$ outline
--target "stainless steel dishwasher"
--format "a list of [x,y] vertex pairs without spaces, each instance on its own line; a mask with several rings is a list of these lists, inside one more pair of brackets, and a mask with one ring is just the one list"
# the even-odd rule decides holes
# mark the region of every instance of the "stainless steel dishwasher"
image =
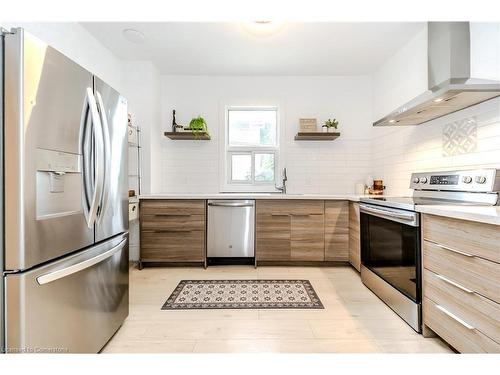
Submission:
[[255,200],[208,200],[207,250],[207,265],[222,264],[255,264]]

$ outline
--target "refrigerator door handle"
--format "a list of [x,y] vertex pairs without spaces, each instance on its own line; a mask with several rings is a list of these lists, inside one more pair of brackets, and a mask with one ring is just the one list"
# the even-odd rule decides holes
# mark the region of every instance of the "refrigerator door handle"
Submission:
[[105,260],[109,258],[122,249],[125,245],[127,241],[127,238],[124,238],[119,244],[107,251],[94,257],[73,265],[67,267],[38,277],[36,279],[39,285],[43,285],[57,280],[63,278],[92,266]]
[[103,217],[108,205],[110,185],[111,163],[111,146],[110,141],[109,128],[104,104],[102,98],[101,94],[96,90],[95,94],[99,113],[101,122],[102,133],[103,139],[103,149],[104,171],[104,176],[103,189],[102,196],[100,202],[100,207],[99,216],[98,220]]
[[92,131],[96,152],[94,156],[95,168],[95,177],[94,190],[92,196],[87,223],[89,228],[93,228],[93,226],[97,216],[99,205],[102,195],[104,179],[103,161],[103,149],[104,147],[103,142],[102,125],[99,114],[96,101],[91,88],[87,87],[87,99],[92,120]]

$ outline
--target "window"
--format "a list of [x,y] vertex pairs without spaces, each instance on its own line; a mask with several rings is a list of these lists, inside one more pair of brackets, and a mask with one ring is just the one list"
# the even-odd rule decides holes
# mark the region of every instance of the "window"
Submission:
[[279,159],[279,115],[278,108],[274,106],[254,106],[250,107],[225,107],[225,149],[224,153],[225,165],[225,176],[222,191],[275,191],[276,178]]

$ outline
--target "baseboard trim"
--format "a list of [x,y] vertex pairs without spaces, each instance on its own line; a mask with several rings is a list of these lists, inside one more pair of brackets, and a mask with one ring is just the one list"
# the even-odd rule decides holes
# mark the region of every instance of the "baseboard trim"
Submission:
[[348,266],[351,264],[346,261],[261,261],[257,260],[257,267],[260,266],[302,266],[321,267],[325,267]]

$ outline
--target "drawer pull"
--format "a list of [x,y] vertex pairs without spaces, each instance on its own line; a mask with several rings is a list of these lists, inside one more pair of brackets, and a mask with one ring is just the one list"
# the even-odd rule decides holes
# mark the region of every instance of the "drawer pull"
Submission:
[[158,214],[153,214],[154,216],[161,217],[188,217],[192,215],[190,214],[170,214],[166,213],[164,214],[160,214],[156,213]]
[[192,231],[190,230],[176,230],[162,229],[159,229],[155,230],[143,230],[144,233],[189,233]]
[[443,307],[439,305],[436,305],[437,308],[444,313],[462,325],[466,328],[470,330],[475,330],[475,328],[464,321],[452,313],[447,310]]
[[286,214],[271,214],[271,216],[276,217],[287,217],[290,215]]
[[452,252],[468,257],[475,257],[475,255],[468,253],[442,245],[428,239],[424,238],[424,240],[429,242],[438,247],[444,250],[446,250]]
[[459,284],[441,275],[437,274],[435,276],[445,282],[452,285],[465,292],[470,294],[474,294],[475,292],[467,288],[466,288]]

